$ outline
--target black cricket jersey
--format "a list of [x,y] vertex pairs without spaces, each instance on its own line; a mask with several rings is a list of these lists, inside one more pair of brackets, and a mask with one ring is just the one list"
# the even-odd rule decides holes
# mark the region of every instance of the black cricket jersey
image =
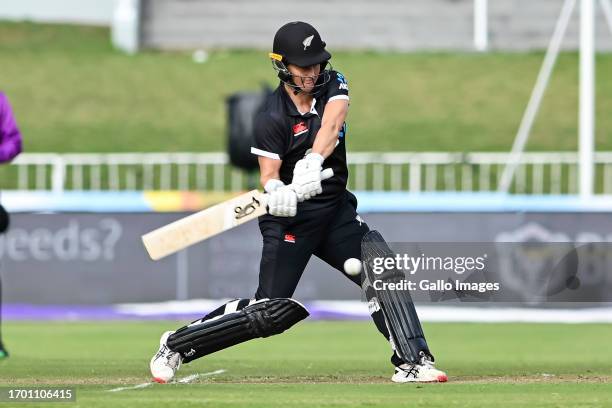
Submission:
[[[255,145],[250,150],[254,154],[283,161],[280,170],[280,180],[287,185],[292,182],[294,165],[306,155],[308,150],[312,148],[316,135],[319,130],[326,105],[331,100],[340,99],[349,100],[347,79],[340,73],[335,71],[330,71],[329,81],[321,87],[313,101],[310,112],[300,113],[286,91],[282,82],[266,101],[265,109],[257,116],[254,123]],[[345,143],[347,127],[345,122],[338,135],[338,141],[331,155],[325,159],[322,168],[333,168],[334,176],[330,179],[322,181],[322,193],[300,204],[304,208],[324,207],[334,203],[343,196],[346,189],[348,174]],[[323,74],[319,80],[325,80]]]

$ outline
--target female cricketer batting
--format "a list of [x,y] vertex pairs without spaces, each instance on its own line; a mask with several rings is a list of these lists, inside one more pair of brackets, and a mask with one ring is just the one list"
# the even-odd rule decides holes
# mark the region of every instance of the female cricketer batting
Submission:
[[[275,36],[270,58],[280,80],[279,86],[267,101],[266,109],[255,119],[255,144],[250,151],[258,156],[262,184],[269,195],[269,214],[259,218],[259,225],[263,240],[258,288],[253,299],[237,299],[222,306],[201,319],[177,330],[165,332],[161,337],[159,350],[151,360],[150,366],[154,381],[163,382],[171,381],[181,364],[248,340],[280,333],[306,317],[308,313],[302,305],[291,298],[311,256],[315,255],[344,274],[357,285],[361,285],[362,277],[345,274],[343,266],[346,260],[352,258],[361,259],[362,238],[370,230],[356,212],[357,200],[346,188],[348,175],[345,140],[347,131],[345,121],[349,105],[349,90],[346,78],[329,66],[330,54],[316,29],[305,22],[291,22],[280,28]],[[447,375],[433,366],[433,358],[420,331],[414,335],[415,345],[409,359],[402,359],[396,351],[390,358],[395,367],[393,382],[445,382]],[[375,298],[370,300],[370,312],[379,331],[389,340],[389,326]],[[322,181],[321,171],[331,167],[335,176]],[[421,326],[414,312],[415,322],[407,322],[408,327]]]

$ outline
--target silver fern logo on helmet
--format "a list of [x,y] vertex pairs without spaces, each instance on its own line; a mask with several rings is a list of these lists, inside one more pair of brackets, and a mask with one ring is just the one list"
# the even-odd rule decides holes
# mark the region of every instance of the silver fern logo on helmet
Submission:
[[305,38],[302,43],[304,46],[304,51],[310,46],[312,41],[314,37],[314,35],[312,35],[310,36]]

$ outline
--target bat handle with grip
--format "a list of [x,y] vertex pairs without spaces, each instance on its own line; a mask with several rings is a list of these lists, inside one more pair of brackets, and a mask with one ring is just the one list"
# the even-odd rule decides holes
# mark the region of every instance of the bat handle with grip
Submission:
[[332,168],[327,168],[321,171],[321,179],[324,180],[328,179],[334,176],[334,172]]

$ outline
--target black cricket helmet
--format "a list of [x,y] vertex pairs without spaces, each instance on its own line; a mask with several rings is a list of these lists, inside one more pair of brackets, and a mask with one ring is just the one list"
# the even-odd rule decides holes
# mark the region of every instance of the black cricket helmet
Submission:
[[301,92],[300,88],[296,86],[293,80],[293,76],[287,68],[287,64],[292,64],[302,67],[306,67],[318,64],[321,66],[320,72],[313,90],[314,93],[329,81],[330,77],[329,70],[325,69],[331,56],[329,52],[325,50],[326,43],[321,38],[316,29],[311,25],[307,23],[298,21],[285,24],[276,32],[273,43],[273,52],[269,53],[273,66],[278,75],[279,79],[284,83],[292,87],[296,91]]

